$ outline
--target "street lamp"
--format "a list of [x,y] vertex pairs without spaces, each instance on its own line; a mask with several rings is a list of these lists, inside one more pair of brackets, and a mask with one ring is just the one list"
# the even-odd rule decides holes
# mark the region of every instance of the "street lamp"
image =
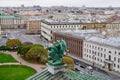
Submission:
[[92,52],[93,56],[92,55],[93,64],[92,65],[94,69],[95,63],[94,62],[95,58],[95,54],[96,53]]

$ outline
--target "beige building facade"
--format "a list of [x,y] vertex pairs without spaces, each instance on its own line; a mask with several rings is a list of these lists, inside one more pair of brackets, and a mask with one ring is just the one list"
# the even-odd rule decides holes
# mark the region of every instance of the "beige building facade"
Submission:
[[25,28],[24,20],[20,17],[19,16],[9,15],[1,15],[0,13],[0,25],[2,29],[11,28]]
[[41,28],[41,24],[40,20],[28,20],[26,23],[27,34],[28,33],[40,33]]

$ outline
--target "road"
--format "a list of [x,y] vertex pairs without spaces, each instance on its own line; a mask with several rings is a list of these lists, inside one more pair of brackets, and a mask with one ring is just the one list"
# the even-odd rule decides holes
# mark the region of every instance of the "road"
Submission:
[[[105,78],[109,80],[120,80],[120,77],[116,75],[114,75],[112,74],[99,69],[95,68],[92,67],[93,72],[92,73],[92,75]],[[74,60],[78,62],[77,63],[75,66],[78,70],[81,70],[78,72],[85,74],[83,73],[87,74],[90,74],[91,76],[91,73],[88,73],[89,70],[85,67],[90,66],[92,65],[89,65],[80,61],[76,60]]]
[[25,33],[27,31],[24,29],[19,29],[15,30],[4,30],[5,33],[7,33],[7,38],[2,38],[0,39],[1,45],[5,45],[6,41],[9,39],[17,38],[18,39],[23,42],[31,42],[35,44],[41,44],[46,47],[47,46],[47,42],[46,42],[42,40],[41,41],[40,35],[29,35]]

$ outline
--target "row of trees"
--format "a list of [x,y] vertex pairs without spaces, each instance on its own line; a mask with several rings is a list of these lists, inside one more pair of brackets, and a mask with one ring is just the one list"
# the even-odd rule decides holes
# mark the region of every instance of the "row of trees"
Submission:
[[[45,64],[48,60],[48,52],[42,45],[38,44],[34,44],[30,42],[26,42],[22,43],[20,40],[16,39],[10,39],[12,40],[8,40],[6,43],[6,46],[0,46],[0,50],[4,51],[8,50],[9,51],[13,50],[17,51],[17,54],[23,57],[27,60],[32,61],[30,60],[40,63],[44,63]],[[65,56],[63,58],[63,62],[66,63],[69,68],[73,68],[74,66],[74,62],[72,58]]]
[[0,46],[0,50],[3,51],[17,51],[17,55],[18,54],[23,57],[27,60],[32,61],[30,60],[35,61],[36,61],[40,63],[46,63],[48,59],[48,55],[47,51],[42,45],[38,44],[34,44],[30,42],[26,42],[22,43],[20,40],[16,39],[11,39],[7,41],[6,44],[7,45]]

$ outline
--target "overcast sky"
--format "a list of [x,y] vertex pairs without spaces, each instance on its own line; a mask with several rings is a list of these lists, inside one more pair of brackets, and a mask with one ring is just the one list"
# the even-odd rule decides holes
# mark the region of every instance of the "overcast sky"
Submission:
[[62,6],[60,5],[67,6],[73,6],[82,7],[80,6],[85,5],[87,7],[110,7],[108,6],[116,7],[120,7],[120,0],[0,0],[0,6],[21,6],[23,4],[26,6],[40,5],[41,6]]

